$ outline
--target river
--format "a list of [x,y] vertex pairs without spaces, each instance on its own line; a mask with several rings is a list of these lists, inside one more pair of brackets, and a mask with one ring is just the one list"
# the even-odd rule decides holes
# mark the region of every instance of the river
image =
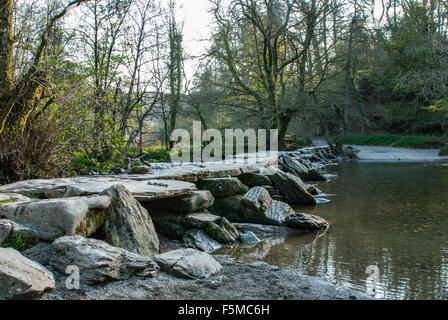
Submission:
[[297,269],[305,274],[319,277],[337,285],[341,285],[364,292],[368,291],[366,284],[368,276],[365,269],[369,266],[377,266],[379,271],[378,283],[371,294],[379,299],[448,299],[448,164],[444,162],[344,162],[329,169],[329,173],[334,174],[331,181],[317,185],[331,201],[313,208],[296,208],[297,211],[316,214],[328,220],[331,224],[330,230],[323,234],[300,232],[289,234],[285,240],[259,243],[254,247],[242,246],[228,250],[237,260],[246,262],[259,260],[282,267]]

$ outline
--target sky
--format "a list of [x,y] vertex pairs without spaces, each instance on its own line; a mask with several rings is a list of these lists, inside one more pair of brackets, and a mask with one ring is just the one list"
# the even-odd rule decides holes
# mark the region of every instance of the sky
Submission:
[[[184,37],[184,49],[187,54],[191,56],[199,56],[204,53],[208,43],[204,39],[210,38],[210,24],[212,21],[212,16],[208,11],[210,4],[208,0],[178,0],[177,19],[185,25],[183,29]],[[193,77],[198,62],[198,58],[185,62],[185,71],[186,75],[189,80]]]

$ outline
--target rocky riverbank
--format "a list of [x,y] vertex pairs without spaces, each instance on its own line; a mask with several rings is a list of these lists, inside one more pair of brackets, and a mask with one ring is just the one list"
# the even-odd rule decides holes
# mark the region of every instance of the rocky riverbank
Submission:
[[316,279],[305,277],[294,270],[283,270],[261,264],[245,265],[233,262],[227,257],[210,255],[224,246],[233,246],[239,243],[257,243],[268,237],[299,229],[308,232],[328,229],[328,223],[322,218],[294,211],[290,205],[314,206],[319,192],[310,182],[327,180],[321,169],[338,161],[325,146],[280,153],[278,165],[269,157],[258,158],[256,163],[247,165],[248,159],[238,158],[231,164],[192,164],[180,165],[162,164],[149,168],[130,168],[130,173],[142,173],[109,176],[25,181],[0,187],[0,299],[32,298],[51,299],[177,299],[190,299],[193,291],[197,299],[247,298],[254,299],[336,299],[367,298],[361,294],[329,285]]

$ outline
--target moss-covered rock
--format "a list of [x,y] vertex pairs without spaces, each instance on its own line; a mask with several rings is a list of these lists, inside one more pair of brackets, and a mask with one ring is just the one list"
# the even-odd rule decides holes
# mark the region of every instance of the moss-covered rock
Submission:
[[196,184],[199,189],[206,190],[210,191],[212,195],[216,198],[222,198],[246,193],[250,189],[245,185],[237,178],[216,178],[214,179],[209,179],[198,181]]
[[122,248],[132,252],[151,257],[159,253],[159,239],[156,232],[151,218],[147,210],[140,205],[140,204],[124,186],[116,185],[105,191],[103,194],[109,197],[111,201],[110,205],[107,210],[105,225],[105,231],[108,241],[114,246]]

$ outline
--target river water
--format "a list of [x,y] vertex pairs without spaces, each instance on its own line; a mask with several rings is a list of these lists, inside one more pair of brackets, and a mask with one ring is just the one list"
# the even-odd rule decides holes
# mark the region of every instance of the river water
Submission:
[[[299,211],[318,215],[328,220],[331,224],[330,229],[324,234],[301,232],[290,234],[284,239],[260,243],[253,247],[242,246],[232,249],[230,253],[240,261],[247,262],[259,260],[282,267],[298,269],[305,274],[319,277],[337,285],[341,285],[372,294],[375,298],[388,299],[448,299],[448,163],[402,163],[344,162],[327,170],[335,176],[328,182],[318,185],[331,201],[313,208],[295,208]],[[373,288],[367,289],[367,279],[370,275],[365,272],[368,266],[378,267],[379,275],[377,285]]]

